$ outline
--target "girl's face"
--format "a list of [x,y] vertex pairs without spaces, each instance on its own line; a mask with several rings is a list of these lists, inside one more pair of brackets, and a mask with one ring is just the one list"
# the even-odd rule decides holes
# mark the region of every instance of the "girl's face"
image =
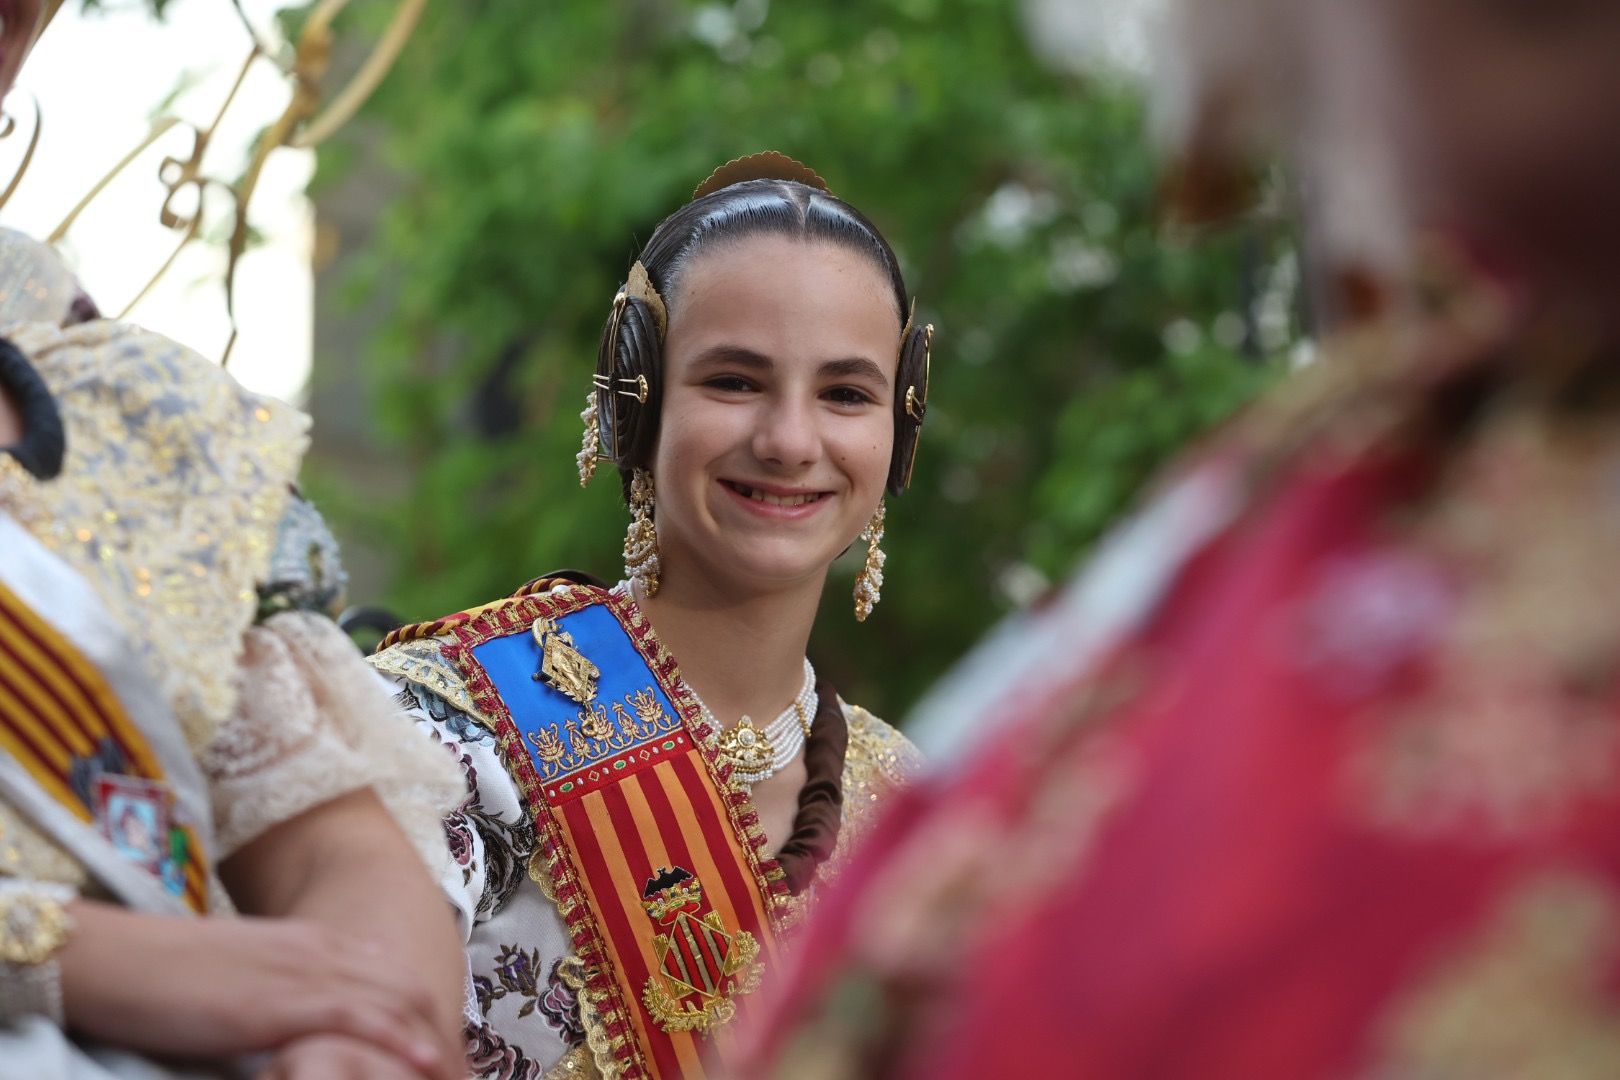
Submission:
[[652,467],[657,490],[656,524],[666,575],[694,572],[726,594],[769,592],[822,580],[831,562],[857,537],[883,498],[893,443],[893,407],[901,325],[889,279],[870,258],[831,243],[764,235],[721,244],[699,255],[683,272],[670,303],[660,431]]

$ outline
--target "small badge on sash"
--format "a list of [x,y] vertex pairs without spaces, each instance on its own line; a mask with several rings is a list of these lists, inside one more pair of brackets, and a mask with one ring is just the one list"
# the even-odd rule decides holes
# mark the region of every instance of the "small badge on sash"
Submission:
[[176,895],[183,894],[186,886],[185,869],[189,856],[185,831],[175,820],[172,795],[166,786],[158,782],[122,774],[101,772],[93,782],[95,816],[103,833],[121,855],[159,877],[168,891]]
[[731,1019],[736,1010],[733,996],[754,992],[762,981],[763,965],[757,963],[759,942],[745,930],[728,931],[720,914],[705,897],[698,878],[682,867],[660,869],[645,885],[642,905],[661,932],[654,936],[654,952],[660,967],[647,980],[642,999],[652,1017],[666,1030],[707,1032]]
[[599,669],[575,648],[572,636],[559,628],[555,620],[541,617],[534,620],[530,630],[542,653],[541,668],[532,676],[535,681],[542,681],[561,692],[579,704],[588,706],[596,696],[596,688],[600,673]]

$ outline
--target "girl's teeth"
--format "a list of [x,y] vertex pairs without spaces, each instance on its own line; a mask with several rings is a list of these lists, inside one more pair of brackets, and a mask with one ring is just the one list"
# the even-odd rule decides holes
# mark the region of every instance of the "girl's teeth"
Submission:
[[769,494],[753,489],[744,489],[745,493],[753,500],[780,506],[795,506],[804,504],[815,499],[817,496],[813,494],[807,494],[787,496],[778,496]]

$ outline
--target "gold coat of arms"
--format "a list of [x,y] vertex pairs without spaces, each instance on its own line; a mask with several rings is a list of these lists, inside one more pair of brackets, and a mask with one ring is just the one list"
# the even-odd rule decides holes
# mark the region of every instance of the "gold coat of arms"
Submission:
[[660,869],[644,886],[643,906],[661,932],[654,937],[654,951],[659,965],[644,987],[643,1002],[653,1017],[665,1030],[707,1033],[735,1016],[734,996],[756,991],[762,979],[763,965],[757,962],[760,945],[746,930],[727,930],[721,916],[704,896],[701,883],[688,869],[676,867]]

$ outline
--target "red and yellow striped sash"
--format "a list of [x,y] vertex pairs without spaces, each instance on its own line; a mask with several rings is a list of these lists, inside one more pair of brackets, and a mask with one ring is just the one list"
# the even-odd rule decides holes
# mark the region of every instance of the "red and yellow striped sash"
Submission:
[[[604,590],[576,585],[554,594],[517,596],[443,624],[441,649],[456,666],[481,713],[493,723],[505,762],[525,800],[543,847],[533,870],[546,876],[586,971],[584,994],[610,1042],[619,1074],[627,1078],[703,1077],[724,1063],[731,1043],[730,1020],[749,1009],[749,996],[777,960],[776,924],[787,899],[779,868],[766,854],[758,819],[743,794],[729,788],[713,750],[714,736],[670,658],[633,605]],[[555,649],[589,678],[557,679],[545,657]]]
[[[148,743],[101,672],[77,647],[4,585],[0,583],[0,745],[58,805],[86,824],[97,824],[97,807],[93,786],[98,770],[108,761],[118,762],[118,774],[167,789],[165,774]],[[184,895],[189,906],[201,913],[207,906],[206,863],[194,829],[176,823],[185,836]]]

